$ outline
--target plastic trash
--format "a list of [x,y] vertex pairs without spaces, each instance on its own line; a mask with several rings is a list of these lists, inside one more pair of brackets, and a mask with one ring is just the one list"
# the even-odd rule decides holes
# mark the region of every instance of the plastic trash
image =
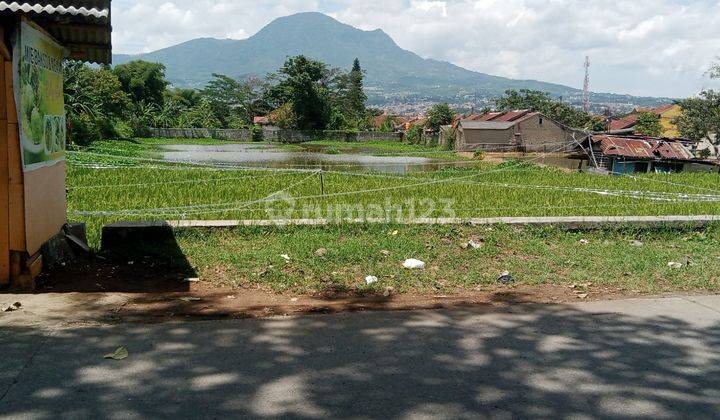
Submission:
[[112,353],[107,354],[103,357],[106,359],[112,359],[117,361],[126,359],[129,355],[129,354],[128,350],[124,347],[120,347],[117,349]]
[[367,285],[371,285],[378,282],[379,281],[378,277],[374,276],[367,276],[365,279]]
[[283,254],[282,253],[281,258],[285,260],[285,262],[290,262],[291,259],[289,255],[285,254]]
[[22,308],[22,304],[20,302],[16,302],[11,305],[3,308],[2,311],[5,312],[13,312],[18,310]]
[[498,277],[497,281],[504,284],[508,284],[513,282],[515,281],[513,277],[511,275],[509,271],[505,271]]
[[481,245],[483,244],[475,242],[474,240],[470,240],[468,243],[468,247],[472,248],[473,249],[479,249],[483,246]]
[[408,259],[404,262],[403,267],[407,269],[424,269],[426,265],[425,262],[421,261],[417,259]]

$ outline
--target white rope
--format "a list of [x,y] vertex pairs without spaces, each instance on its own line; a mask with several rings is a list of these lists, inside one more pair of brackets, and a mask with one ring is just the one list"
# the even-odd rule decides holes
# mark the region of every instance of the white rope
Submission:
[[[599,208],[629,208],[650,205],[658,207],[669,206],[676,206],[679,204],[667,202],[653,202],[649,203],[600,204],[584,205],[549,206],[544,205],[517,207],[489,207],[467,208],[459,208],[453,207],[452,210],[460,212],[465,211],[497,211],[521,213],[526,210],[533,209],[545,209],[549,210],[572,209]],[[138,217],[155,217],[163,215],[177,216],[180,215],[205,214],[234,213],[247,213],[267,211],[266,207],[258,208],[230,208],[209,210],[203,213],[199,212],[190,212],[182,213],[178,212],[156,213],[136,213],[131,215]],[[71,211],[70,214],[74,216],[91,217],[102,217],[115,216],[118,214],[99,211]],[[293,212],[302,212],[300,209]]]
[[181,181],[165,181],[141,183],[117,184],[94,185],[70,187],[67,189],[71,191],[80,190],[103,189],[126,188],[140,188],[161,185],[199,184],[228,181],[241,180],[250,179],[248,178],[257,179],[267,178],[276,175],[272,174],[266,174],[264,175],[247,175],[239,177],[232,177],[208,179],[185,180]]
[[[469,179],[490,173],[502,172],[511,168],[505,167],[460,177],[442,179],[405,185],[399,185],[370,189],[309,196],[299,197],[294,197],[297,199],[330,198],[331,197],[355,195],[388,191],[418,187],[433,185],[461,180]],[[153,212],[165,210],[192,210],[200,208],[210,208],[222,206],[233,205],[241,206],[252,202],[237,202],[235,203],[222,203],[182,206],[162,208],[146,209],[138,209],[124,210],[118,214],[131,214],[137,212]],[[321,172],[315,171],[313,175]]]

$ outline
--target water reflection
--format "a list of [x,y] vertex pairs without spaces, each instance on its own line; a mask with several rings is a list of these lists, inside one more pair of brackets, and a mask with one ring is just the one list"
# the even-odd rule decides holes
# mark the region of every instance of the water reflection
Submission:
[[337,170],[366,172],[370,171],[401,174],[411,172],[433,171],[449,167],[467,167],[477,164],[473,161],[465,161],[451,154],[451,160],[403,156],[372,156],[376,151],[369,147],[350,151],[346,150],[329,153],[329,150],[321,146],[308,146],[296,151],[289,151],[277,146],[262,144],[225,144],[223,145],[175,145],[163,146],[163,159],[172,162],[192,162],[233,164],[248,167]]

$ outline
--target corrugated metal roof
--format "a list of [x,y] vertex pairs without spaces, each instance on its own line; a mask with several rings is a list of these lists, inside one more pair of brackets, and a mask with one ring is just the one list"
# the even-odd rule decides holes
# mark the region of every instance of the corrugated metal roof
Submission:
[[70,54],[68,58],[78,60],[105,64],[110,63],[112,58],[111,25],[110,0],[59,0],[53,5],[48,1],[14,2],[0,1],[0,15],[27,15],[30,19],[43,28],[59,42],[69,50]]
[[599,144],[602,151],[605,155],[626,157],[633,158],[656,159],[685,160],[694,160],[694,156],[682,143],[674,141],[668,141],[664,139],[629,137],[606,136],[593,136],[592,141]]
[[660,141],[655,147],[654,152],[662,158],[669,159],[679,159],[688,160],[695,159],[693,155],[682,143],[676,142]]
[[460,122],[460,126],[464,129],[471,129],[494,130],[506,130],[513,127],[516,124],[513,122],[507,122],[485,121],[466,121],[464,120]]
[[483,115],[476,119],[476,120],[483,121],[490,121],[504,114],[500,112],[490,112]]
[[110,13],[109,6],[110,2],[107,0],[89,1],[65,1],[65,4],[59,4],[56,6],[46,1],[24,2],[14,2],[0,1],[0,11],[8,10],[14,12],[19,12],[28,13],[33,12],[39,14],[43,13],[50,14],[67,14],[98,18],[108,18]]
[[530,110],[514,110],[512,111],[506,112],[506,113],[498,117],[493,119],[493,121],[500,121],[507,122],[514,121],[530,113]]

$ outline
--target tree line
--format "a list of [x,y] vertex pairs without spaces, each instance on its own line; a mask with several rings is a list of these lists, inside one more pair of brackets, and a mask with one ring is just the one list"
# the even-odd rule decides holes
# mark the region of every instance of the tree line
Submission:
[[[74,143],[85,144],[104,138],[127,138],[144,135],[149,127],[210,128],[230,128],[239,129],[252,127],[254,117],[269,115],[273,123],[281,127],[308,130],[340,130],[357,131],[373,129],[373,117],[380,115],[381,111],[368,108],[364,86],[364,71],[356,58],[350,70],[344,71],[301,55],[288,58],[281,68],[263,78],[252,77],[239,80],[220,74],[213,74],[211,80],[201,89],[172,88],[166,79],[164,64],[135,61],[113,67],[107,66],[95,67],[76,62],[67,62],[64,67],[65,100],[69,135]],[[493,102],[494,110],[533,109],[566,126],[593,131],[605,131],[605,118],[592,115],[555,99],[545,92],[523,89],[508,91]],[[720,91],[704,90],[698,96],[678,101],[684,113],[675,120],[682,137],[698,141],[713,133],[720,142]],[[407,137],[412,141],[424,128],[437,132],[441,126],[451,124],[455,117],[454,111],[445,103],[436,105],[428,111],[424,126],[413,126]],[[659,116],[653,113],[641,113],[635,130],[641,134],[656,136],[662,132]],[[720,61],[709,69],[710,78],[720,79]],[[386,119],[380,129],[390,131],[394,130],[395,120],[391,117]]]
[[287,59],[281,68],[263,78],[248,78],[241,80],[215,73],[203,89],[171,88],[166,78],[164,65],[137,60],[122,65],[95,67],[76,62],[67,62],[64,68],[64,93],[69,133],[74,143],[85,144],[104,138],[126,138],[144,135],[150,127],[204,128],[250,128],[255,116],[270,115],[274,123],[282,127],[309,130],[366,130],[372,127],[372,117],[378,113],[366,107],[367,98],[363,89],[364,73],[357,58],[349,71],[329,67],[323,63],[300,55]]

